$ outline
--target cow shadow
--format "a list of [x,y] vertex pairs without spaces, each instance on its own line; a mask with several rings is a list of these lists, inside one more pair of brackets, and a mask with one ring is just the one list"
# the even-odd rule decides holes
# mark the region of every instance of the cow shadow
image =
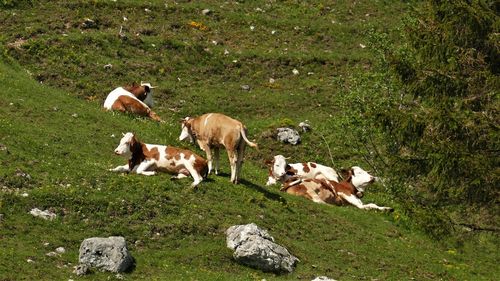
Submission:
[[286,199],[279,194],[272,192],[265,188],[261,186],[244,179],[239,179],[239,184],[257,191],[263,194],[267,199],[279,202],[285,204],[287,203]]

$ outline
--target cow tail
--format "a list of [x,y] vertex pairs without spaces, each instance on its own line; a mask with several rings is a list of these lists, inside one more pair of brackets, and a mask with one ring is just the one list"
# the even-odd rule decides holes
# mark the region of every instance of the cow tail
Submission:
[[241,136],[242,136],[244,140],[249,146],[257,148],[258,146],[257,144],[252,142],[247,139],[245,131],[246,131],[246,129],[243,125],[242,127],[240,127]]

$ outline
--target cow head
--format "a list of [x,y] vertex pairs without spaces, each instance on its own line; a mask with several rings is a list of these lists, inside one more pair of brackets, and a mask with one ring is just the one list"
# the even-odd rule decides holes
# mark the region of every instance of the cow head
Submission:
[[130,132],[124,134],[118,146],[114,149],[115,154],[120,155],[127,157],[129,157],[132,153],[132,149],[131,149],[137,141],[134,134]]
[[141,84],[139,85],[134,82],[132,85],[126,86],[123,88],[133,94],[138,99],[143,102],[149,107],[153,107],[154,104],[153,97],[152,89],[157,87],[152,87],[150,83],[145,83],[141,81]]
[[351,182],[354,186],[358,192],[363,193],[366,186],[367,186],[375,181],[376,179],[375,177],[369,174],[369,173],[358,166],[354,166],[347,172],[350,174],[351,178]]
[[286,161],[288,159],[281,155],[276,155],[272,161],[268,162],[270,167],[270,171],[272,176],[277,179],[280,179],[286,175],[287,171],[287,167],[288,165]]
[[145,83],[141,81],[141,87],[143,87],[146,94],[146,96],[143,101],[144,103],[150,107],[153,107],[154,103],[153,98],[153,94],[152,89],[157,87],[153,87],[150,83]]
[[193,118],[189,117],[185,117],[181,122],[181,133],[179,137],[179,140],[182,141],[188,138],[191,143],[193,143],[195,140],[196,139],[194,134],[192,130],[192,124]]

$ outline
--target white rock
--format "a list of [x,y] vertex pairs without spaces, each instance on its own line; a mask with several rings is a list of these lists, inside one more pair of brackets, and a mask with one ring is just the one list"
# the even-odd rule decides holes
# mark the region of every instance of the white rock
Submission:
[[337,280],[333,279],[323,276],[320,276],[310,281],[335,281]]
[[56,218],[57,216],[56,214],[51,212],[47,210],[43,211],[37,208],[33,208],[29,213],[34,216],[42,218],[46,220],[52,220]]

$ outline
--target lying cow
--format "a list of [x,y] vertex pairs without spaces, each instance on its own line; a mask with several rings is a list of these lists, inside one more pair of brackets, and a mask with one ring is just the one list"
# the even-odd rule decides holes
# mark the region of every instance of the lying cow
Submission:
[[347,171],[345,179],[340,182],[331,181],[324,179],[310,179],[298,180],[294,177],[290,178],[286,181],[280,191],[282,191],[309,199],[317,203],[341,205],[350,204],[362,209],[375,209],[383,211],[393,211],[393,209],[389,207],[380,207],[373,203],[363,204],[357,193],[358,193],[354,183],[356,183],[364,188],[367,185],[373,182],[375,178],[364,171],[358,174],[357,171],[363,170],[358,167],[353,167]]
[[303,179],[313,178],[320,179],[325,179],[338,182],[339,180],[339,176],[337,172],[333,169],[327,166],[326,166],[312,162],[308,162],[291,164],[287,164],[285,157],[281,155],[277,155],[270,161],[265,161],[269,168],[269,176],[266,185],[270,185],[274,184],[278,181],[284,182],[291,177],[297,177]]
[[227,151],[231,168],[231,182],[238,183],[240,170],[242,165],[245,147],[246,144],[252,147],[257,147],[257,144],[249,141],[246,136],[246,127],[239,121],[219,113],[209,113],[196,117],[187,117],[183,119],[181,127],[182,131],[179,140],[183,140],[188,139],[192,142],[196,141],[202,150],[206,152],[208,165],[209,174],[212,170],[212,149],[214,150],[215,166],[215,174],[218,174],[219,160],[219,150],[221,146],[225,147]]
[[141,82],[141,85],[132,84],[131,86],[119,87],[109,93],[103,105],[106,110],[115,110],[123,112],[129,112],[143,116],[147,116],[156,121],[161,121],[158,115],[149,108],[153,105],[152,92],[153,87],[148,83]]
[[128,164],[111,169],[109,171],[122,172],[136,172],[134,173],[150,176],[156,174],[156,171],[165,171],[171,173],[177,174],[177,178],[183,178],[190,175],[194,180],[192,184],[193,187],[199,184],[207,174],[208,169],[206,160],[190,151],[170,146],[141,143],[132,132],[125,133],[118,146],[115,150],[115,154],[124,156],[129,158]]

